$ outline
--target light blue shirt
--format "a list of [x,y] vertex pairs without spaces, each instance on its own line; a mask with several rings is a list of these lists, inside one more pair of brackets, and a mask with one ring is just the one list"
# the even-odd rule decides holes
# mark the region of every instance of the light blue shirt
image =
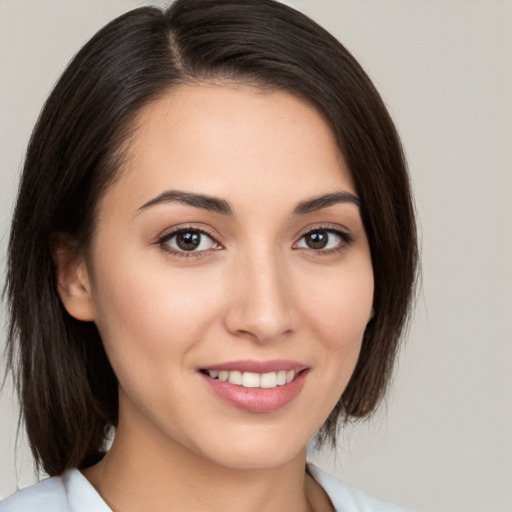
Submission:
[[[0,503],[0,512],[113,512],[80,471],[76,469],[66,470],[61,476],[49,478],[15,493]],[[380,500],[364,492],[346,484],[310,464],[308,468],[310,473],[326,492],[337,512],[411,512],[406,509]]]

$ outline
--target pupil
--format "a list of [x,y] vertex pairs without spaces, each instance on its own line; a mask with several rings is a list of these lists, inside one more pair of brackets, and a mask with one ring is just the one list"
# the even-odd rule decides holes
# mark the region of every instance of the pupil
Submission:
[[181,250],[190,251],[198,247],[200,243],[200,234],[192,232],[185,232],[177,234],[176,241]]
[[319,231],[315,232],[306,235],[306,243],[309,248],[316,249],[324,249],[328,242],[328,233],[324,231]]

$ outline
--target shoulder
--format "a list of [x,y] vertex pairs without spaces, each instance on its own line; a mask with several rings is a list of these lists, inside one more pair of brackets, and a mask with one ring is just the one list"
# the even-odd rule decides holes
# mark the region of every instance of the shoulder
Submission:
[[0,512],[112,512],[94,488],[78,469],[72,469],[64,472],[61,476],[57,476],[47,479],[17,492],[0,502]]
[[327,494],[335,508],[335,512],[411,512],[400,506],[389,503],[376,498],[360,490],[349,485],[326,473],[314,465],[308,463],[308,470],[315,480],[320,484]]
[[62,477],[56,476],[37,483],[29,487],[19,490],[4,500],[0,502],[0,512],[29,512],[33,511],[42,512],[70,512],[67,503],[66,491]]

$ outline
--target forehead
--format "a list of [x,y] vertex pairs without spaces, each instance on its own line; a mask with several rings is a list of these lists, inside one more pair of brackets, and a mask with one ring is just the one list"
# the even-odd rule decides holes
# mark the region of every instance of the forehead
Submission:
[[279,91],[264,91],[251,86],[182,85],[142,109],[136,120],[136,128],[128,147],[120,185],[141,202],[169,188],[203,193],[222,197],[229,196],[231,201],[247,202],[247,195],[262,201],[283,200],[287,197],[319,195],[336,188],[355,193],[352,177],[329,124],[313,106],[291,94]]

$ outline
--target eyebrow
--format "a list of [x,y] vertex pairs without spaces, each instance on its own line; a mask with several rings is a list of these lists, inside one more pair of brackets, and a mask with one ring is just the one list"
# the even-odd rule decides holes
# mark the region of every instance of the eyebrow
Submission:
[[[214,212],[226,215],[232,215],[233,211],[229,203],[222,199],[206,195],[175,190],[170,190],[162,193],[138,208],[137,213],[152,206],[166,203],[177,202]],[[359,198],[353,194],[345,191],[340,191],[314,197],[301,202],[294,208],[293,215],[302,215],[317,211],[339,203],[352,203],[358,207],[362,206]]]
[[155,205],[173,202],[177,202],[214,212],[226,215],[232,215],[232,210],[228,202],[224,200],[210,196],[205,195],[174,190],[170,190],[165,192],[150,200],[138,209],[139,213],[142,210]]
[[299,203],[294,210],[294,215],[302,215],[317,211],[339,203],[350,203],[355,204],[359,209],[361,206],[361,202],[357,196],[349,192],[343,191],[336,192],[315,197]]

